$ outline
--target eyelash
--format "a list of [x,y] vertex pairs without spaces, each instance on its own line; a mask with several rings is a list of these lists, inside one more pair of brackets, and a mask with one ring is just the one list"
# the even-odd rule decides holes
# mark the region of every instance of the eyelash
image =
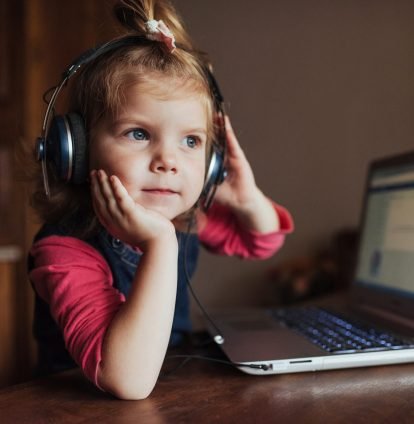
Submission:
[[[141,141],[148,140],[149,138],[149,133],[145,130],[141,128],[136,128],[129,131],[125,134],[127,138],[131,140],[132,141]],[[134,133],[142,133],[144,138],[136,138],[134,137]]]
[[195,145],[192,147],[188,146],[188,143],[187,146],[192,149],[200,146],[202,142],[200,138],[196,136],[192,135],[191,135],[184,137],[183,141],[184,140],[193,139],[195,141]]
[[[125,135],[129,140],[134,141],[145,141],[150,139],[150,137],[149,132],[142,128],[135,128],[131,130],[130,130],[125,133]],[[186,143],[188,148],[193,149],[197,148],[198,147],[202,144],[202,141],[200,137],[193,135],[188,135],[183,138],[183,142],[187,141],[191,139],[195,141],[195,145],[191,147]],[[136,133],[140,133],[140,135],[144,138],[135,138]]]

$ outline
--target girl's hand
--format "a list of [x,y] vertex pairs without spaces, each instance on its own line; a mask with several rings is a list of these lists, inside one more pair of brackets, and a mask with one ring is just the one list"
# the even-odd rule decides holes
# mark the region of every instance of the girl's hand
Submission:
[[98,219],[111,235],[130,245],[139,247],[144,250],[152,241],[170,235],[175,235],[175,229],[172,223],[166,218],[157,212],[146,209],[134,201],[117,176],[108,177],[104,170],[91,171],[91,190],[94,209]]
[[243,209],[254,201],[255,193],[258,189],[256,185],[253,172],[239,144],[230,122],[230,120],[227,115],[225,119],[227,151],[227,159],[225,165],[227,172],[227,176],[223,184],[219,186],[215,196],[216,201],[233,209]]
[[215,201],[230,208],[236,215],[241,223],[249,229],[261,232],[269,232],[279,230],[279,221],[276,213],[271,203],[256,185],[254,175],[250,165],[244,153],[239,144],[231,125],[230,120],[227,116],[225,117],[226,131],[227,153],[226,168],[228,173],[226,179],[218,188],[215,197]]

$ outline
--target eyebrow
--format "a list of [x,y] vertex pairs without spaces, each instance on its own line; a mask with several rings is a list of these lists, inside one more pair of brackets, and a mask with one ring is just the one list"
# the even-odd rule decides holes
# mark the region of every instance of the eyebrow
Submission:
[[198,127],[200,128],[191,128],[187,130],[184,131],[187,133],[200,133],[207,134],[207,130],[208,129],[204,128]]
[[111,126],[124,125],[148,125],[148,124],[145,119],[141,117],[137,118],[132,118],[126,117],[128,118],[114,118],[112,119],[110,124]]
[[[132,117],[132,118],[127,117],[125,118],[113,118],[107,126],[112,130],[119,126],[125,125],[136,126],[150,127],[152,126],[151,122],[142,117],[136,118]],[[188,134],[202,134],[206,136],[208,135],[208,129],[205,127],[190,127],[191,124],[187,126],[184,123],[182,132]]]

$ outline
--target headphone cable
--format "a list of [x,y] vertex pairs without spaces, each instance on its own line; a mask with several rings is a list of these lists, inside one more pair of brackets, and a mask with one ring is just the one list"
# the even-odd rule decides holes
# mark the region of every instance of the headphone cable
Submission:
[[[187,229],[185,233],[183,260],[185,277],[187,286],[193,298],[206,319],[215,330],[217,334],[213,338],[214,342],[219,345],[224,344],[224,339],[218,326],[216,325],[203,306],[196,295],[191,285],[187,264],[187,257],[189,237],[195,220],[195,210],[193,210],[190,217]],[[161,373],[160,376],[165,377],[175,372],[193,359],[204,360],[227,365],[239,368],[243,367],[255,369],[259,369],[266,371],[273,368],[268,364],[253,364],[236,362],[200,355],[178,354],[173,355],[168,355],[164,358],[167,359],[181,358],[184,360],[172,370],[168,372]],[[181,237],[180,242],[181,244]]]
[[214,329],[217,334],[213,338],[214,342],[219,345],[224,344],[224,339],[218,326],[216,325],[203,306],[195,293],[191,284],[187,264],[187,258],[188,246],[190,235],[191,229],[195,221],[195,211],[196,210],[192,211],[187,230],[185,234],[184,251],[184,261],[183,259],[184,266],[184,270],[186,281],[187,286],[193,298],[197,304],[202,313],[207,320]]
[[189,362],[194,359],[197,360],[202,360],[222,364],[240,368],[241,367],[256,369],[260,369],[266,371],[273,368],[272,366],[267,364],[258,364],[244,363],[234,362],[227,360],[210,357],[201,355],[179,354],[172,355],[168,355],[165,359],[184,359],[176,367],[169,371],[163,372],[160,375],[161,378],[165,378],[174,373],[180,369]]

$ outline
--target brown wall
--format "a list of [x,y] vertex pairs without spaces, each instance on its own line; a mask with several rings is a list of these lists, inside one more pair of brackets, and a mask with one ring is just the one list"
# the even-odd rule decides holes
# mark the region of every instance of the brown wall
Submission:
[[[203,253],[194,284],[199,297],[207,307],[229,304],[263,303],[269,292],[263,277],[268,268],[288,258],[309,254],[341,227],[357,226],[365,169],[369,159],[412,148],[414,92],[414,25],[414,3],[410,0],[261,0],[255,3],[247,0],[174,0],[199,46],[210,53],[235,129],[255,171],[257,183],[269,196],[288,207],[295,218],[296,230],[278,256],[265,262],[243,262],[237,259],[221,258]],[[12,77],[15,99],[9,98],[15,109],[11,113],[6,103],[1,107],[9,113],[0,115],[1,146],[13,144],[13,137],[20,132],[30,141],[38,135],[44,110],[41,97],[44,90],[54,84],[68,62],[86,48],[111,36],[107,6],[111,1],[87,0],[18,0],[14,1],[0,0],[0,5],[13,6],[6,29],[13,46],[8,52],[10,59],[8,71]],[[23,210],[23,200],[13,197],[12,220],[19,243],[25,248],[36,226],[28,215],[24,218],[13,211]],[[18,307],[27,312],[31,301],[29,291],[19,295]],[[24,335],[31,329],[27,320],[19,323]],[[17,122],[18,131],[9,131],[10,122]],[[26,282],[20,277],[19,287],[26,287]]]
[[207,306],[265,302],[270,290],[263,276],[269,268],[289,258],[308,254],[339,229],[358,225],[365,170],[370,159],[414,148],[413,138],[414,130],[414,54],[414,2],[407,0],[262,0],[255,2],[244,0],[212,0],[196,3],[186,0],[175,0],[176,4],[186,20],[189,28],[201,47],[210,53],[235,129],[255,171],[258,184],[268,195],[290,208],[295,220],[296,230],[278,256],[266,262],[242,262],[236,259],[218,258],[205,253],[195,281],[196,290]]

